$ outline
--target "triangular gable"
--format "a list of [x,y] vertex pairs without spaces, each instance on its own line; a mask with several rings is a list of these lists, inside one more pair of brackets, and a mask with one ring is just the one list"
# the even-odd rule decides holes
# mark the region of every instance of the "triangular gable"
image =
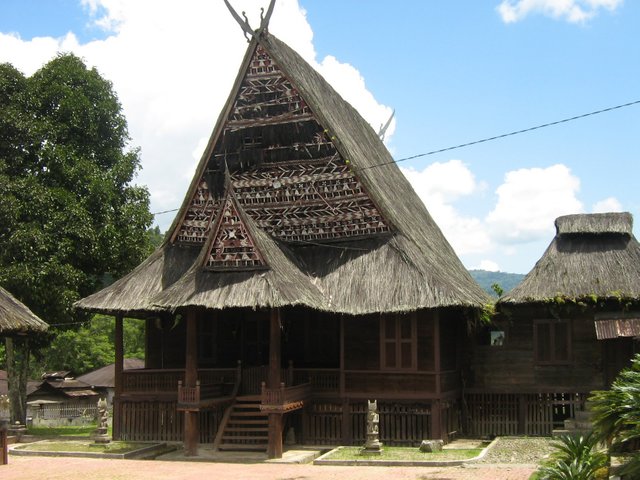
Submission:
[[[215,134],[216,138],[204,174],[215,177],[222,175],[227,165],[230,173],[229,179],[238,204],[257,226],[277,239],[296,243],[332,241],[374,236],[390,232],[390,226],[350,167],[348,159],[344,159],[334,145],[331,132],[321,126],[301,95],[260,43],[256,45],[234,98],[230,101],[227,118]],[[223,192],[211,192],[203,174],[173,236],[174,241],[181,243],[204,243],[221,204],[213,200]]]
[[242,217],[240,210],[234,198],[233,192],[228,191],[219,216],[215,224],[213,240],[205,261],[205,268],[213,270],[248,270],[268,268],[263,256],[257,247],[256,243]]

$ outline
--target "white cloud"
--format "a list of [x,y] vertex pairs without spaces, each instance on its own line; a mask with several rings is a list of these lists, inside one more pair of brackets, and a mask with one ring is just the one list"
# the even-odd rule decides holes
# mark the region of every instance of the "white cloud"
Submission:
[[507,244],[522,243],[539,240],[548,236],[552,232],[555,218],[561,215],[582,212],[583,206],[576,196],[580,186],[580,182],[565,165],[559,164],[546,168],[522,169],[508,172],[503,183],[496,191],[498,198],[496,206],[488,215],[486,221],[493,238],[498,242]]
[[497,263],[491,260],[481,260],[477,269],[478,269],[495,272],[501,271]]
[[594,204],[592,208],[592,212],[595,213],[620,212],[623,211],[622,205],[616,198],[612,197],[607,198],[599,201]]
[[563,19],[572,23],[583,23],[589,20],[598,14],[600,10],[614,11],[623,4],[623,0],[503,0],[497,7],[498,12],[505,23],[513,23],[522,20],[526,17],[531,14],[539,13],[557,19]]
[[476,218],[463,216],[451,205],[457,200],[478,193],[482,188],[469,168],[460,160],[451,160],[444,163],[435,162],[420,172],[411,167],[401,169],[456,252],[460,255],[487,251],[490,247],[490,238],[481,220]]
[[[0,62],[9,62],[29,76],[60,51],[71,51],[84,58],[89,66],[95,66],[103,76],[112,81],[128,121],[133,146],[140,146],[143,169],[137,181],[150,187],[153,212],[179,207],[193,171],[192,151],[202,149],[202,138],[208,138],[231,88],[247,46],[243,33],[221,1],[201,0],[185,0],[179,3],[172,0],[81,0],[88,13],[90,20],[107,32],[107,38],[80,44],[72,32],[61,38],[35,38],[26,42],[15,35],[0,33]],[[377,131],[380,125],[386,122],[391,112],[390,108],[379,104],[367,89],[361,75],[353,66],[341,63],[332,56],[317,62],[313,41],[313,34],[305,13],[296,0],[278,0],[268,29],[287,43],[322,73]],[[246,11],[252,26],[259,25],[260,8],[269,5],[266,0],[231,0],[239,12]],[[165,229],[172,219],[170,214],[158,218]],[[387,131],[387,138],[392,134],[395,123]]]

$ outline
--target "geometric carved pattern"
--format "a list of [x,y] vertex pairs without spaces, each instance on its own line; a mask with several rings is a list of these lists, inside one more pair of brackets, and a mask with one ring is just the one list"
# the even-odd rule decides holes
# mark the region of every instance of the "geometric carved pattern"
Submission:
[[248,270],[267,267],[266,262],[256,247],[254,241],[243,222],[233,197],[233,192],[228,192],[221,214],[216,224],[212,246],[206,262],[206,267],[213,270]]
[[[210,158],[209,171],[229,171],[227,188],[233,191],[234,201],[262,230],[281,240],[291,242],[322,242],[373,236],[390,232],[389,226],[361,183],[335,147],[331,134],[321,126],[303,98],[262,46],[258,44],[251,60]],[[202,179],[176,237],[179,242],[202,244],[211,233],[212,224],[220,208],[220,201],[215,201]],[[265,266],[249,240],[237,252],[231,248],[232,238],[225,239],[216,233],[215,247],[222,251],[212,251],[207,264],[213,268],[227,268],[245,261],[254,266]],[[229,218],[240,219],[227,199],[224,210],[233,213]],[[245,235],[247,229],[241,229],[228,234]],[[233,224],[222,222],[227,229]]]
[[189,205],[188,209],[175,237],[175,241],[180,243],[195,244],[203,244],[208,237],[212,222],[219,208],[221,201],[213,198],[206,182],[203,177],[200,181]]
[[248,125],[254,126],[266,123],[272,124],[290,120],[293,115],[299,120],[306,116],[311,117],[308,107],[297,91],[285,77],[272,60],[262,46],[258,45],[233,105],[226,127],[231,130]]
[[258,226],[275,237],[285,241],[295,242],[336,240],[352,237],[368,236],[388,232],[389,228],[373,203],[349,168],[339,157],[318,162],[294,165],[264,165],[257,169],[232,174],[232,182],[236,197],[246,213],[255,221]]

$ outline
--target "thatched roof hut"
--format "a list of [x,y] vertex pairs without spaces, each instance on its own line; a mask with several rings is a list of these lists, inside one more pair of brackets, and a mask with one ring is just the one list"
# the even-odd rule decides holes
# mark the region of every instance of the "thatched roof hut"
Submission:
[[30,309],[0,286],[0,335],[4,336],[15,335],[21,335],[34,332],[45,332],[48,328],[48,324],[35,315]]
[[265,30],[253,37],[229,97],[218,120],[183,203],[161,248],[129,275],[105,289],[76,303],[79,309],[137,315],[192,306],[216,309],[235,307],[265,308],[301,305],[320,310],[352,314],[414,311],[420,309],[453,306],[478,308],[488,301],[487,295],[470,276],[381,141],[366,121],[296,52]]
[[500,304],[521,304],[550,301],[555,298],[575,300],[594,299],[619,299],[636,300],[640,299],[640,245],[632,233],[633,219],[630,213],[603,213],[561,216],[555,220],[557,234],[541,258],[518,286],[500,300]]

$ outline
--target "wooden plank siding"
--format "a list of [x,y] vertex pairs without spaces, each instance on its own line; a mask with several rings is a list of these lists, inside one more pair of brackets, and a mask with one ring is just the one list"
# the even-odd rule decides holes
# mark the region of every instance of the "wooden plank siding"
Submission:
[[535,310],[531,309],[525,314],[514,315],[507,319],[503,318],[496,321],[492,329],[504,332],[505,336],[504,343],[499,346],[490,346],[488,340],[489,334],[488,329],[480,333],[472,353],[473,362],[470,367],[470,375],[466,382],[469,387],[486,391],[503,392],[579,392],[605,388],[602,363],[602,345],[596,339],[592,317],[576,317],[568,319],[570,323],[570,359],[565,362],[543,364],[536,362],[534,339],[534,318],[553,318],[550,312],[543,309]]

